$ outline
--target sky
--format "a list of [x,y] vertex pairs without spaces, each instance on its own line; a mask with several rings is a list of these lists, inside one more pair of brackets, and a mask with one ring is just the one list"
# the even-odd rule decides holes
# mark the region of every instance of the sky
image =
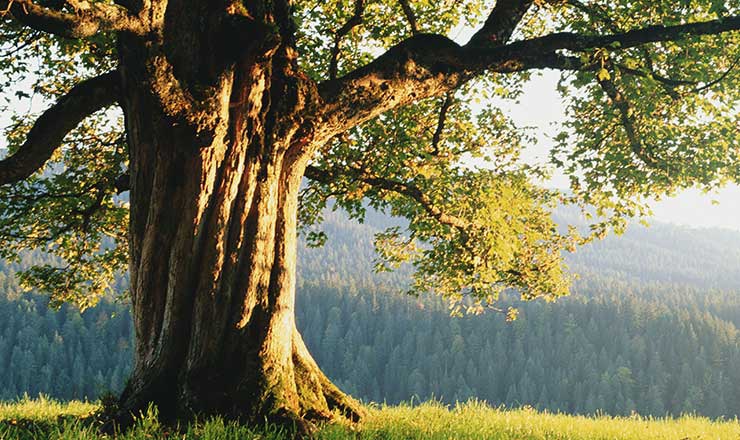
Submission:
[[[713,193],[705,194],[698,190],[688,190],[678,194],[674,197],[651,203],[654,214],[653,220],[695,227],[720,227],[740,231],[740,187],[732,185]],[[520,98],[518,104],[507,104],[504,111],[510,115],[519,126],[531,127],[537,140],[536,145],[530,147],[525,155],[531,160],[543,160],[553,143],[551,139],[558,131],[558,124],[565,119],[564,106],[556,89],[559,74],[553,71],[545,71],[540,75],[533,77]],[[567,188],[567,180],[556,175],[551,183],[554,187]]]

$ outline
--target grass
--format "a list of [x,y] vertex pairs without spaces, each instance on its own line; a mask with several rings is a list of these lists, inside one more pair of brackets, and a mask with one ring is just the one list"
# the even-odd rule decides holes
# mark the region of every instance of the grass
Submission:
[[[509,410],[492,408],[480,402],[473,401],[450,408],[438,403],[427,403],[416,406],[409,405],[370,407],[366,419],[359,426],[333,425],[325,427],[315,435],[320,440],[350,439],[355,440],[447,439],[537,440],[740,440],[740,424],[738,420],[716,421],[694,416],[675,418],[610,417],[606,416],[590,417],[543,413],[530,409]],[[83,420],[98,408],[97,404],[78,402],[61,403],[41,397],[37,399],[26,398],[10,403],[0,403],[0,440],[48,439],[53,440],[96,440],[109,439],[124,440],[189,439],[218,440],[282,440],[288,438],[287,433],[270,426],[252,428],[216,418],[192,423],[186,429],[174,431],[160,425],[156,419],[156,410],[151,410],[140,418],[135,428],[119,435],[101,435],[94,426]]]

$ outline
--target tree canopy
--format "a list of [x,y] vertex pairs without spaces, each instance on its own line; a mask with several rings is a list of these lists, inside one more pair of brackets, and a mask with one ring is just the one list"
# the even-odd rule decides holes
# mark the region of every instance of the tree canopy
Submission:
[[[326,239],[320,227],[323,210],[331,203],[361,221],[368,206],[405,218],[405,222],[376,236],[379,270],[410,262],[416,270],[413,291],[434,291],[473,311],[494,305],[502,289],[516,287],[525,299],[565,295],[569,282],[560,253],[613,228],[622,231],[628,218],[647,214],[646,200],[693,186],[709,189],[740,179],[740,81],[740,5],[739,1],[547,0],[450,1],[404,0],[302,0],[284,3],[293,25],[297,60],[303,76],[314,86],[321,107],[311,115],[313,140],[321,142],[306,171],[299,215],[301,227],[314,244]],[[118,100],[116,37],[172,32],[189,39],[189,31],[143,15],[165,13],[146,2],[1,0],[0,89],[7,91],[2,111],[9,119],[6,158],[0,161],[0,256],[13,259],[22,248],[43,249],[59,259],[27,269],[21,276],[27,286],[49,291],[57,301],[73,300],[85,307],[110,288],[113,277],[127,266],[128,148],[121,113],[110,109]],[[569,114],[548,164],[529,164],[520,155],[533,138],[491,103],[517,99],[531,74],[544,68],[561,71],[559,87]],[[250,16],[260,2],[227,2],[219,27],[228,39],[215,40],[214,53],[278,41],[286,32]],[[154,96],[169,96],[173,114],[187,113],[189,106],[207,106],[207,91],[187,89],[163,61],[161,76],[173,79],[152,89]],[[559,228],[549,213],[560,203],[580,205],[593,219],[590,231]],[[564,171],[572,182],[567,192],[544,188],[553,167]],[[206,131],[212,121],[193,121]]]

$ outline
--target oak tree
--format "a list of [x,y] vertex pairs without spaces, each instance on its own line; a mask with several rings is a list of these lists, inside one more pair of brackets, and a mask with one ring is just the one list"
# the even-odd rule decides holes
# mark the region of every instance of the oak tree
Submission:
[[[326,238],[320,230],[321,212],[331,203],[361,221],[368,206],[407,219],[404,227],[392,227],[376,237],[379,270],[408,262],[416,268],[412,291],[432,291],[450,298],[453,307],[475,312],[496,306],[498,292],[513,287],[526,299],[566,294],[568,282],[560,252],[646,211],[645,198],[696,185],[709,189],[739,178],[738,79],[740,4],[737,0],[648,1],[644,0],[440,0],[239,0],[178,2],[174,0],[0,0],[0,59],[8,152],[0,162],[0,256],[16,259],[22,249],[39,249],[56,257],[19,274],[26,285],[49,292],[55,301],[72,300],[85,307],[111,288],[116,275],[127,270],[136,332],[135,368],[120,398],[121,417],[155,402],[164,418],[184,418],[201,413],[306,424],[339,414],[356,419],[363,409],[328,380],[313,360],[295,327],[296,239],[300,228],[314,244]],[[549,169],[520,159],[529,139],[527,131],[515,126],[495,104],[516,99],[533,71],[558,69],[569,116],[551,153],[551,163],[572,178],[568,193],[543,188]],[[560,229],[550,216],[556,203],[577,203],[596,216],[589,233]]]

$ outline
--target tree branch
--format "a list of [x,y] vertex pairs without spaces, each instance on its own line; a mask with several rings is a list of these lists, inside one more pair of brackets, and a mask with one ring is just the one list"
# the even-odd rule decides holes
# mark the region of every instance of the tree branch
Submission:
[[566,32],[556,33],[541,37],[513,43],[507,46],[511,51],[526,48],[544,52],[563,50],[581,51],[600,47],[609,48],[613,50],[622,50],[647,44],[668,41],[676,41],[694,36],[713,35],[731,31],[736,31],[740,29],[740,16],[731,16],[720,19],[672,26],[656,25],[624,32],[607,35],[588,35]]
[[656,167],[656,161],[645,148],[636,130],[634,122],[631,116],[632,112],[629,103],[618,89],[611,79],[599,76],[597,76],[597,80],[601,87],[609,98],[619,114],[621,123],[624,129],[632,151],[637,157],[647,165],[652,167]]
[[89,38],[101,32],[115,31],[133,33],[139,35],[145,34],[146,30],[142,21],[137,17],[129,13],[127,9],[117,5],[97,2],[89,2],[67,1],[74,8],[74,12],[69,12],[42,6],[30,0],[0,0],[0,10],[8,12],[20,22],[33,29],[44,32],[70,38]]
[[[585,64],[576,57],[560,54],[562,50],[577,52],[603,47],[615,51],[663,41],[674,41],[694,36],[718,34],[740,29],[740,15],[715,20],[672,26],[657,25],[625,32],[606,35],[586,35],[568,32],[562,32],[497,46],[483,46],[476,42],[483,37],[475,37],[464,47],[443,36],[431,34],[420,34],[406,39],[370,63],[338,79],[326,81],[319,85],[319,91],[326,105],[321,116],[325,122],[323,132],[317,134],[317,138],[326,139],[393,108],[429,97],[441,95],[458,87],[466,81],[486,71],[506,73],[546,67],[571,70],[594,68]],[[489,27],[485,32],[481,30],[477,35],[492,35],[493,28]],[[505,5],[523,2],[500,2],[496,9]]]
[[42,167],[60,145],[65,135],[77,126],[80,122],[93,113],[114,104],[118,99],[120,84],[119,71],[114,71],[83,81],[74,87],[38,118],[29,132],[24,143],[15,154],[0,161],[0,185],[17,182],[30,176]]
[[337,76],[338,68],[338,60],[340,52],[340,47],[342,39],[355,27],[361,24],[363,19],[362,17],[365,5],[364,0],[355,0],[353,15],[350,18],[339,30],[337,30],[334,36],[334,45],[332,49],[329,70],[329,78],[334,80]]
[[117,177],[114,181],[114,187],[118,195],[122,194],[122,193],[130,190],[130,180],[131,180],[129,172],[125,172]]
[[669,78],[652,72],[646,72],[642,70],[633,68],[623,64],[619,63],[614,65],[621,71],[629,75],[642,77],[643,78],[651,78],[668,87],[673,88],[688,85],[698,85],[700,81],[693,81]]
[[[603,7],[595,4],[590,4],[586,5],[579,0],[567,0],[568,4],[599,22],[606,27],[611,33],[621,33],[622,30]],[[662,83],[667,93],[673,97],[678,97],[673,88],[679,85],[673,80],[661,76],[655,71],[653,61],[649,53],[641,46],[639,50],[646,64],[647,69],[653,75],[653,79],[655,79]],[[623,72],[640,76],[638,71],[631,71],[627,66],[617,65]]]
[[498,0],[495,6],[484,24],[473,36],[467,45],[472,47],[477,46],[498,46],[506,43],[513,33],[516,27],[533,3],[533,0]]
[[432,140],[432,150],[434,155],[438,154],[439,150],[439,145],[446,121],[447,113],[449,109],[452,105],[454,101],[451,93],[447,93],[441,105],[438,117],[437,126],[433,135]]
[[391,179],[379,177],[368,173],[363,170],[355,168],[346,168],[341,171],[333,170],[326,170],[310,165],[306,169],[304,175],[309,179],[322,183],[330,183],[336,181],[340,174],[362,182],[373,187],[403,195],[415,201],[432,217],[442,224],[455,228],[464,234],[467,234],[466,230],[472,225],[465,220],[455,216],[448,214],[443,211],[421,190],[412,184]]
[[726,79],[730,74],[740,63],[740,52],[731,64],[718,78],[707,83],[692,90],[693,93],[697,93],[703,91],[712,87],[720,83]]
[[399,0],[402,9],[405,17],[410,27],[412,35],[416,35],[419,34],[418,24],[417,23],[415,14],[408,0]]

